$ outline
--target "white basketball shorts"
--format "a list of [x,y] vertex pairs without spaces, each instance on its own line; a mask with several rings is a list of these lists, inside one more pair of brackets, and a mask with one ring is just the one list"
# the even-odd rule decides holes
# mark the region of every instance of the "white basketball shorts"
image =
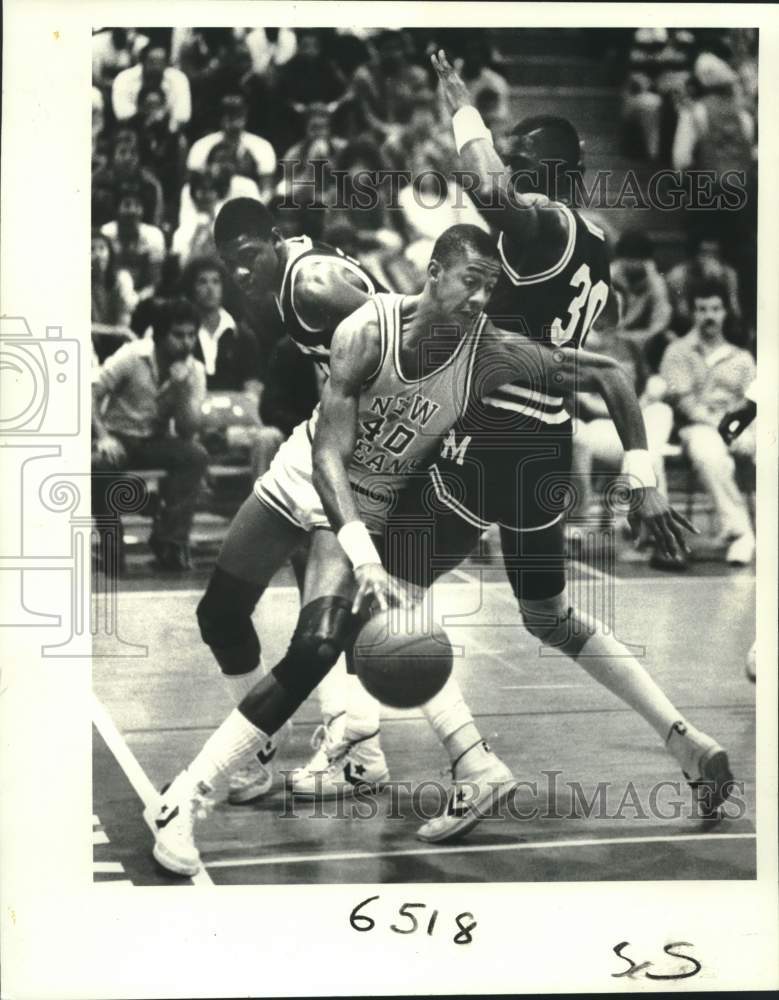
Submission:
[[295,525],[309,531],[319,528],[329,528],[330,524],[312,480],[312,443],[309,433],[309,421],[305,421],[297,426],[275,455],[267,472],[257,479],[254,485],[254,494],[270,508]]

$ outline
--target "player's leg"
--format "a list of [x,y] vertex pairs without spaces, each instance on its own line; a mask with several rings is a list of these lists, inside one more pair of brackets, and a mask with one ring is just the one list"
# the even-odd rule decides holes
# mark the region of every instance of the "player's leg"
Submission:
[[715,741],[690,725],[638,661],[602,622],[570,605],[565,584],[562,528],[559,522],[543,531],[522,533],[501,530],[506,570],[525,625],[530,633],[546,646],[553,647],[572,659],[600,684],[638,712],[655,731],[681,766],[685,775],[693,785],[705,783],[706,806],[712,811],[728,796],[731,777],[726,754]]
[[[262,656],[260,642],[252,621],[252,615],[261,596],[271,579],[306,537],[304,530],[260,500],[252,492],[239,510],[229,528],[204,595],[196,610],[202,640],[208,645],[221,669],[224,682],[233,703],[237,706],[266,673],[266,665]],[[228,798],[233,804],[246,804],[269,792],[273,779],[271,763],[288,733],[287,727],[260,748],[253,759],[231,776]]]
[[351,613],[352,572],[344,553],[330,531],[316,531],[313,538],[303,602],[296,628],[285,655],[269,674],[261,678],[211,736],[187,768],[162,795],[160,802],[148,811],[156,831],[154,856],[167,870],[184,875],[194,874],[200,868],[200,858],[193,837],[193,821],[202,808],[219,795],[230,774],[264,747],[305,700],[333,665],[341,651],[349,647],[361,621]]
[[[377,792],[389,777],[386,761],[379,742],[379,705],[366,692],[350,668],[351,643],[359,628],[359,620],[351,615],[352,625],[349,641],[339,647],[338,654],[344,653],[347,665],[345,673],[331,687],[328,676],[324,678],[324,697],[332,700],[323,705],[323,714],[329,709],[317,753],[324,757],[324,767],[318,768],[316,759],[290,777],[290,786],[294,795],[306,798],[326,799],[352,794],[357,787],[363,792]],[[350,595],[352,574],[347,572],[349,590],[343,590],[343,568],[346,558],[332,531],[317,531],[307,574],[303,600],[304,606],[317,599],[316,595],[339,592]],[[338,710],[340,696],[342,708]]]
[[[346,711],[350,689],[345,657],[343,653],[334,666],[316,688],[315,693],[323,722],[314,730],[311,739],[312,756],[305,764],[285,773],[286,781],[294,794],[296,785],[309,786],[314,782],[316,776],[328,768],[331,753],[343,740]],[[309,535],[304,543],[291,554],[290,560],[301,597],[302,598],[309,552]]]
[[[444,748],[449,759],[452,782],[446,807],[441,815],[426,822],[417,832],[421,840],[436,842],[464,835],[485,815],[493,811],[515,786],[516,782],[510,770],[483,740],[456,679],[451,675],[440,692],[420,707],[428,722]],[[423,600],[432,600],[431,584],[454,568],[471,553],[478,543],[484,527],[469,523],[453,512],[438,505],[435,510],[431,543],[426,554],[424,537],[416,527],[404,527],[402,517],[395,528],[390,524],[387,531],[405,534],[404,539],[385,537],[385,565],[390,573],[425,591]]]

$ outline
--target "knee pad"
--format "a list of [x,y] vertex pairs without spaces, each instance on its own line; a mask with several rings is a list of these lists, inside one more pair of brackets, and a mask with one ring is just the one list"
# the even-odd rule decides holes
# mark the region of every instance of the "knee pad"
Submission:
[[[253,612],[265,587],[239,579],[217,566],[212,575],[205,593],[197,608],[197,617],[202,640],[214,650],[223,672],[240,674],[253,669],[259,661],[260,646],[251,618]],[[223,651],[233,651],[235,655],[223,655]]]
[[546,645],[557,647],[563,647],[571,634],[571,621],[574,609],[567,604],[567,598],[544,601],[534,601],[531,605],[520,600],[519,606],[523,622],[530,634]]
[[292,696],[304,700],[332,668],[342,651],[350,645],[362,621],[351,612],[351,600],[341,597],[330,596],[316,599],[301,610],[297,626],[285,656],[272,672],[281,686]]

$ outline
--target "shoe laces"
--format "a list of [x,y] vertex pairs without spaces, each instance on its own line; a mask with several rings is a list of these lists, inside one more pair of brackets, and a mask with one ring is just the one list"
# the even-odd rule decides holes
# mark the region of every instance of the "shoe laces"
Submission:
[[351,750],[356,741],[342,739],[337,741],[332,741],[329,745],[325,744],[325,750],[328,761],[328,770],[338,767]]

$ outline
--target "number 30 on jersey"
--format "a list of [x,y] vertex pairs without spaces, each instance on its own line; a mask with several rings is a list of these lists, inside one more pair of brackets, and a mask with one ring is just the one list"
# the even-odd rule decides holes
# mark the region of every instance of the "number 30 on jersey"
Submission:
[[570,285],[579,290],[568,306],[568,315],[565,320],[555,318],[551,331],[551,341],[557,346],[566,345],[576,347],[583,346],[590,329],[602,311],[607,301],[609,293],[608,285],[602,280],[592,284],[589,264],[583,263],[572,276]]

